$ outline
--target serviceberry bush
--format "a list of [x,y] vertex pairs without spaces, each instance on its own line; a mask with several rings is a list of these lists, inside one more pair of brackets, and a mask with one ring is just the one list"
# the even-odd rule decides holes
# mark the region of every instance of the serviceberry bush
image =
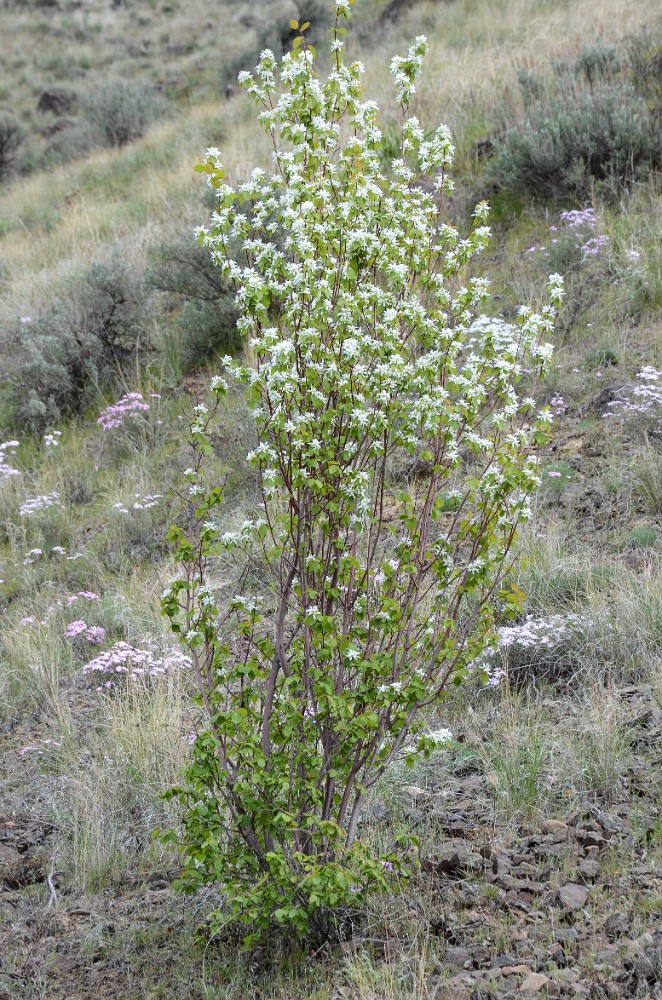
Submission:
[[[361,65],[344,63],[341,22],[349,16],[349,0],[337,0],[330,74],[321,80],[302,25],[294,49],[277,68],[272,52],[263,52],[255,75],[240,74],[274,146],[272,174],[257,170],[236,190],[228,185],[217,149],[200,166],[219,195],[211,226],[198,235],[236,291],[240,330],[250,346],[246,363],[224,358],[226,377],[247,387],[259,444],[247,457],[259,481],[259,511],[235,531],[224,531],[218,513],[223,489],[206,485],[203,465],[215,413],[229,384],[219,375],[212,380],[213,406],[198,405],[191,427],[195,461],[186,474],[190,504],[189,530],[173,529],[184,573],[163,594],[163,608],[190,651],[208,724],[192,745],[192,762],[181,788],[172,790],[184,807],[183,832],[165,835],[181,843],[184,889],[219,883],[223,902],[209,920],[214,931],[230,920],[249,926],[248,941],[279,924],[302,936],[338,931],[374,890],[387,889],[407,872],[407,851],[396,846],[380,857],[358,834],[363,798],[397,757],[412,763],[437,745],[424,728],[423,710],[464,677],[488,643],[499,584],[520,522],[530,517],[529,498],[539,481],[536,449],[547,438],[551,415],[517,388],[525,372],[530,385],[548,368],[554,311],[562,293],[559,276],[550,278],[551,303],[538,314],[522,307],[516,336],[503,338],[488,320],[469,332],[475,310],[489,297],[486,279],[465,280],[466,266],[488,243],[487,204],[478,205],[469,235],[462,237],[444,216],[453,146],[445,125],[426,133],[408,110],[426,49],[425,37],[391,64],[401,116],[400,154],[384,171],[378,106],[364,97]],[[237,594],[219,587],[219,560],[242,567]],[[397,481],[391,470],[404,459],[424,473]],[[237,245],[246,257],[240,266],[231,255]]]

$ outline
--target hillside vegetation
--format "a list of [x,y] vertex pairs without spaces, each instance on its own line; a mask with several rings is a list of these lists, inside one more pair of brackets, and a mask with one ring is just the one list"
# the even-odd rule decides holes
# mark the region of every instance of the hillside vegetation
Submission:
[[[151,833],[178,823],[177,805],[161,798],[184,769],[200,717],[187,658],[160,613],[160,593],[177,571],[167,529],[184,519],[180,474],[190,463],[186,427],[224,353],[242,354],[233,296],[192,234],[209,220],[214,200],[193,164],[216,145],[235,186],[272,154],[235,79],[269,45],[279,54],[291,46],[290,18],[308,18],[323,63],[329,16],[325,0],[257,2],[154,0],[3,0],[0,69],[0,1000],[116,998],[459,999],[528,997],[662,997],[662,27],[657,0],[493,0],[358,0],[349,50],[365,63],[368,91],[380,101],[385,134],[395,136],[397,113],[387,72],[390,58],[423,32],[431,44],[413,108],[425,127],[448,123],[457,142],[451,220],[464,230],[477,200],[490,202],[493,242],[477,266],[492,280],[493,308],[509,324],[522,303],[542,304],[549,273],[563,273],[567,292],[556,328],[554,367],[541,399],[555,415],[553,439],[542,455],[542,484],[508,581],[526,596],[518,619],[502,622],[489,687],[468,682],[430,711],[430,731],[451,730],[451,741],[413,771],[397,764],[372,796],[361,822],[377,846],[408,832],[420,837],[420,869],[398,896],[379,899],[343,943],[309,956],[293,956],[284,942],[244,955],[235,940],[196,938],[196,929],[216,900],[212,889],[187,898],[171,889],[180,860]],[[225,399],[212,440],[209,475],[227,484],[222,517],[231,531],[255,510],[256,482],[244,459],[254,436],[249,409],[238,389]],[[218,565],[219,583],[232,584],[232,567]]]

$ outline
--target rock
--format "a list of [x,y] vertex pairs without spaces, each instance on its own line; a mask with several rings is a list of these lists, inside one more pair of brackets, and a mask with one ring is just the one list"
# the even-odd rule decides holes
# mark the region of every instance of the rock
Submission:
[[488,846],[485,846],[480,849],[480,853],[483,858],[491,863],[493,873],[496,875],[507,875],[512,870],[512,861],[508,854],[501,850],[495,850]]
[[647,952],[653,947],[655,942],[652,934],[645,932],[636,939],[634,943],[635,947],[642,951]]
[[484,859],[475,851],[460,841],[451,842],[436,846],[433,856],[422,859],[421,863],[424,870],[440,876],[452,878],[459,878],[469,873],[479,873],[483,871],[485,863]]
[[554,976],[559,980],[567,984],[571,984],[576,983],[579,979],[579,974],[575,969],[569,968],[559,969],[555,971]]
[[631,931],[632,921],[629,915],[623,912],[617,912],[610,915],[606,920],[603,928],[608,940],[612,941],[627,936]]
[[449,967],[452,971],[459,970],[463,970],[466,968],[473,968],[473,962],[467,949],[460,947],[448,947],[445,951],[443,959],[444,964]]
[[525,893],[531,896],[543,892],[546,886],[540,882],[519,878],[507,874],[505,875],[499,875],[497,879],[498,884],[504,889],[515,892],[519,894]]
[[568,830],[568,825],[560,820],[550,819],[543,822],[541,828],[543,833],[548,834],[556,834],[560,833],[567,834]]
[[58,976],[69,976],[79,968],[82,963],[80,959],[76,959],[63,954],[57,954],[53,960],[50,967],[52,972]]
[[473,948],[473,956],[474,964],[478,967],[492,966],[492,949],[485,946],[479,946]]
[[504,976],[519,975],[529,975],[533,973],[530,967],[526,965],[520,964],[521,965],[506,966],[501,969]]
[[404,810],[405,817],[411,825],[417,825],[421,823],[425,820],[425,814],[421,809],[411,806],[408,809]]
[[571,910],[579,909],[585,905],[588,894],[586,887],[575,883],[567,883],[558,890],[558,898],[561,905]]
[[42,113],[46,113],[51,112],[58,116],[67,114],[72,108],[74,101],[74,97],[71,92],[59,87],[54,87],[42,92],[37,105],[37,110]]
[[495,966],[486,970],[481,974],[490,982],[494,981],[504,976],[501,968]]
[[425,800],[431,798],[431,793],[428,791],[418,786],[413,785],[409,786],[405,786],[400,791],[414,800]]
[[556,940],[567,945],[576,944],[580,938],[577,929],[574,927],[568,927],[566,928],[558,928],[555,933]]
[[578,862],[578,873],[585,879],[592,881],[598,877],[600,870],[600,866],[598,862],[592,858],[584,858]]
[[660,962],[656,961],[656,957],[654,954],[641,956],[634,964],[634,972],[637,979],[641,982],[652,984],[658,982],[662,982],[662,952],[659,957]]
[[577,840],[586,848],[594,847],[601,848],[605,846],[605,839],[599,831],[595,831],[591,829],[582,829],[578,828],[576,831]]
[[563,967],[567,961],[565,951],[561,944],[555,941],[548,949],[546,954],[548,959],[554,962],[556,966]]
[[519,988],[522,993],[538,993],[551,981],[544,974],[536,973],[530,973],[524,980]]

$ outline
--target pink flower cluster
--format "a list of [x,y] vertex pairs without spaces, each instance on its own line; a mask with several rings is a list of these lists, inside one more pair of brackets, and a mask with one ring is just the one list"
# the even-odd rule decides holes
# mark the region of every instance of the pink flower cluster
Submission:
[[587,256],[596,256],[601,248],[609,243],[610,237],[605,234],[600,234],[590,238],[581,246],[581,248]]
[[83,676],[94,674],[99,675],[107,682],[109,676],[123,675],[132,680],[140,678],[156,678],[191,666],[191,659],[175,647],[165,653],[133,646],[121,640],[82,667]]
[[102,645],[105,640],[106,635],[106,631],[103,627],[97,626],[88,626],[83,619],[72,622],[65,628],[65,635],[69,638],[75,638],[81,635],[89,642],[96,645]]
[[[82,599],[89,601],[100,601],[100,596],[94,592],[88,591],[80,591],[75,594],[70,595],[66,598],[64,603],[68,607],[77,602],[77,600]],[[58,600],[58,605],[62,606],[62,602]]]
[[19,442],[15,440],[11,440],[0,444],[0,481],[22,475],[19,471],[12,467],[7,460],[6,454],[8,451],[11,456],[15,455]]
[[43,753],[45,748],[49,746],[59,747],[62,745],[61,742],[51,739],[46,738],[44,739],[40,739],[34,744],[26,746],[18,751],[18,755],[22,757],[31,752]]
[[551,411],[555,416],[559,416],[563,414],[567,411],[567,406],[562,396],[555,394],[550,400],[549,404]]
[[595,626],[595,622],[587,616],[575,613],[549,615],[548,617],[528,615],[523,622],[510,626],[501,627],[498,631],[498,646],[502,648],[516,646],[523,648],[553,648],[563,642],[584,635]]
[[133,392],[126,394],[114,404],[109,404],[99,417],[97,422],[107,431],[122,426],[124,420],[133,417],[142,412],[149,411],[151,405],[145,401],[141,393]]
[[[560,228],[557,224],[549,227],[550,233],[567,232],[571,230],[585,230],[577,234],[576,248],[582,250],[586,256],[595,256],[599,253],[600,249],[609,243],[610,237],[605,234],[587,236],[587,231],[595,230],[597,223],[594,209],[589,207],[579,210],[566,210],[559,214]],[[545,245],[533,245],[526,251],[530,253],[548,250]],[[556,244],[560,241],[557,236],[551,239],[551,244]],[[547,251],[545,256],[550,256]]]
[[559,220],[569,228],[580,228],[584,226],[594,227],[596,225],[595,210],[590,206],[580,210],[568,210],[564,211],[559,214]]
[[533,653],[556,653],[560,655],[569,644],[582,645],[586,639],[599,625],[608,630],[612,628],[607,621],[598,622],[590,616],[572,612],[564,614],[556,614],[545,616],[528,615],[523,621],[516,624],[499,628],[491,651],[472,668],[472,672],[482,672],[488,675],[487,686],[496,687],[506,675],[502,657],[504,650],[511,650],[515,653],[525,651]]
[[608,404],[611,410],[602,416],[606,417],[617,416],[621,418],[634,417],[645,417],[659,420],[662,416],[662,371],[650,366],[646,366],[637,374],[635,383],[623,390],[623,398],[612,401]]

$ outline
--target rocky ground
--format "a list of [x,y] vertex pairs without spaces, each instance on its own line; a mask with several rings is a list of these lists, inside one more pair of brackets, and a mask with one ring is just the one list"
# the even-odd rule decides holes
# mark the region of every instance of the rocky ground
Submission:
[[[326,980],[329,969],[341,970],[359,954],[369,954],[374,966],[398,970],[399,996],[459,1000],[509,1000],[519,996],[609,998],[662,997],[662,870],[659,853],[661,820],[656,802],[662,771],[635,765],[608,807],[595,800],[570,803],[563,818],[525,818],[505,814],[495,797],[494,778],[469,755],[449,772],[427,767],[422,784],[394,784],[370,803],[363,820],[378,832],[399,822],[420,836],[420,874],[368,929],[360,927],[341,947],[320,953],[313,962],[316,978]],[[3,1000],[120,998],[130,1000],[157,997],[241,997],[249,994],[227,988],[227,950],[211,948],[201,977],[201,954],[191,937],[206,903],[176,896],[170,886],[175,871],[143,871],[92,896],[72,893],[61,874],[51,872],[56,829],[47,818],[16,814],[0,817],[0,996]],[[660,746],[662,715],[644,688],[633,686],[620,691],[630,710],[635,738],[641,748]],[[337,973],[322,991],[295,995],[335,998],[358,996],[356,982]],[[562,726],[571,706],[560,698],[552,701],[554,725]],[[360,995],[375,998],[386,995],[375,988]],[[255,996],[289,996],[257,990]]]

